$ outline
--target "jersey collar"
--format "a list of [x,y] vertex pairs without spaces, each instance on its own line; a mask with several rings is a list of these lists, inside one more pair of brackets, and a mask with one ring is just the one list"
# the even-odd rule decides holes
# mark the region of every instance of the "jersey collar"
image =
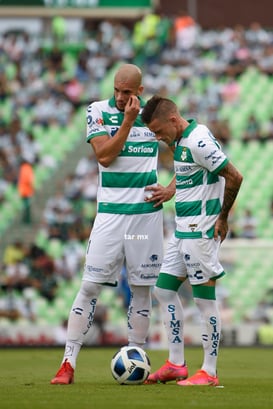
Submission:
[[182,134],[182,138],[187,138],[192,131],[198,126],[197,121],[193,119],[189,119],[188,122],[190,123],[187,127],[183,132]]
[[[172,144],[176,146],[178,146],[182,138],[187,138],[190,134],[198,125],[196,120],[192,119],[188,119],[189,124],[185,130],[183,132],[180,137],[177,141]],[[171,146],[173,146],[172,145],[168,145]]]

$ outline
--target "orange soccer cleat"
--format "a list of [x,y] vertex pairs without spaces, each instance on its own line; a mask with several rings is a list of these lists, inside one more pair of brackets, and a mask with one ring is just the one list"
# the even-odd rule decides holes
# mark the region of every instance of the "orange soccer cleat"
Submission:
[[185,380],[178,381],[177,384],[180,386],[192,386],[196,385],[211,386],[219,386],[219,380],[217,376],[214,377],[208,374],[206,371],[202,370],[198,370],[194,375]]
[[179,380],[187,378],[188,374],[188,370],[186,365],[176,365],[171,363],[167,360],[165,364],[163,366],[153,373],[149,375],[145,383],[146,384],[164,383],[175,380]]
[[74,370],[70,364],[66,359],[61,366],[55,377],[52,379],[50,383],[53,384],[66,385],[74,383]]

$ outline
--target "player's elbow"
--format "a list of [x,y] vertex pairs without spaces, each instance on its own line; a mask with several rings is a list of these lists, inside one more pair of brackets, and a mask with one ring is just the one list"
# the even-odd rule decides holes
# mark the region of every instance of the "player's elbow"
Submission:
[[110,160],[108,159],[110,158],[101,158],[97,161],[99,161],[100,165],[106,168],[107,168],[111,165],[112,161]]
[[239,187],[240,187],[243,181],[243,176],[239,171],[238,173],[237,182]]

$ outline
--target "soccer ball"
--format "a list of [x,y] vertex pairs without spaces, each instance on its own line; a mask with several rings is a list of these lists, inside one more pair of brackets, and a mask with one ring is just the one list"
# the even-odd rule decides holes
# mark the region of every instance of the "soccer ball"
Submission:
[[149,358],[145,351],[142,348],[134,346],[123,346],[120,350],[116,352],[111,361],[111,371],[114,378],[119,384],[124,385],[133,385],[142,384],[147,378],[150,373],[151,367]]

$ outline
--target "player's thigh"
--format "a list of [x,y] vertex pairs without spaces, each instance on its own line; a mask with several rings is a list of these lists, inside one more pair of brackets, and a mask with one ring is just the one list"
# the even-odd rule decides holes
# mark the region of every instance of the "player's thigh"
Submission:
[[182,240],[177,238],[173,234],[168,242],[165,256],[164,257],[161,269],[161,272],[167,274],[175,276],[182,279],[187,277],[187,271],[185,263],[183,257],[183,255],[180,248]]
[[130,284],[141,285],[154,285],[158,276],[162,262],[163,256],[163,214],[161,210],[157,212],[141,215],[135,215],[130,218],[130,222],[126,225],[126,231],[124,243],[128,281]]
[[182,245],[182,250],[186,265],[188,277],[191,284],[195,285],[202,284],[208,282],[211,278],[215,278],[223,273],[223,267],[219,261],[218,254],[219,253],[220,241],[216,241],[213,239],[203,239],[184,239]]
[[124,235],[124,224],[122,221],[122,215],[115,215],[103,213],[99,213],[96,218],[89,240],[86,255],[86,261],[84,271],[84,279],[102,283],[107,283],[112,284],[116,283],[119,277],[124,261],[123,239]]

